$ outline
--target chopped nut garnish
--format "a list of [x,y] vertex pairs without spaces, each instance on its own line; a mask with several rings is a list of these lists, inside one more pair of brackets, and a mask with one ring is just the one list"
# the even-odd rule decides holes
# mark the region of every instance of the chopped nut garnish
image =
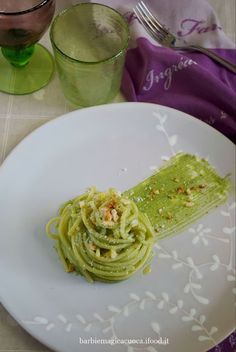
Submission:
[[88,245],[89,249],[95,251],[97,247],[96,246],[96,245],[92,243],[88,243]]
[[184,188],[182,186],[177,188],[177,193],[179,194],[184,193]]
[[116,209],[112,209],[111,212],[113,221],[116,222],[118,221],[119,217]]
[[158,189],[154,189],[153,191],[152,189],[148,196],[152,199],[154,198],[154,196],[160,193]]
[[207,184],[200,184],[199,187],[201,189],[208,187],[207,186]]
[[194,203],[192,202],[186,202],[183,204],[187,207],[193,207],[194,205]]
[[103,219],[102,219],[104,223],[111,222],[109,223],[113,222],[113,223],[117,222],[119,217],[118,213],[116,209],[117,205],[117,203],[115,199],[111,199],[110,201],[105,204],[103,208],[101,208],[102,214]]
[[112,220],[112,216],[111,212],[109,208],[103,208],[103,220],[106,221],[110,221]]
[[163,210],[161,207],[158,211],[160,215],[161,213],[162,215]]

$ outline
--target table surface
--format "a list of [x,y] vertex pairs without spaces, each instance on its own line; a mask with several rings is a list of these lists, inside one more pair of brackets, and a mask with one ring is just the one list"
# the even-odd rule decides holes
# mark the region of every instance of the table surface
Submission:
[[[32,94],[24,96],[16,96],[0,93],[0,165],[12,149],[27,135],[36,128],[48,121],[66,113],[74,109],[65,100],[60,87],[56,73],[48,86],[41,90]],[[18,324],[9,314],[0,303],[0,352],[49,352],[50,350],[37,341],[21,328]],[[221,24],[225,32],[232,41],[236,42],[236,33],[235,0],[208,0],[218,15]],[[75,1],[61,0],[57,0],[57,12],[71,4],[75,3]],[[48,33],[41,39],[41,43],[50,49]],[[113,102],[125,101],[120,92]]]

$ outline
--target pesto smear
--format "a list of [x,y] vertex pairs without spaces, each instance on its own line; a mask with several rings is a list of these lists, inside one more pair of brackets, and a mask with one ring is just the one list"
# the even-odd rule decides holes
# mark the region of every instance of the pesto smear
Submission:
[[178,153],[173,157],[160,169],[153,175],[128,191],[124,192],[124,196],[128,197],[136,203],[141,212],[146,213],[159,238],[162,238],[180,230],[204,215],[211,209],[226,201],[229,191],[230,185],[229,181],[226,177],[222,178],[216,172],[209,164],[207,160],[199,158],[198,156],[182,153]]

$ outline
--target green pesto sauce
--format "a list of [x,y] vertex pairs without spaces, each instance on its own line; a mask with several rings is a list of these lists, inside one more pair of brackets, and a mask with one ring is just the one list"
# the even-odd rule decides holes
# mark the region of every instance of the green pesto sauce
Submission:
[[211,209],[226,201],[230,187],[229,181],[226,177],[222,178],[216,172],[213,167],[209,165],[208,161],[197,156],[183,153],[179,153],[173,157],[158,171],[153,175],[128,191],[124,192],[124,195],[133,200],[137,205],[140,211],[146,213],[158,236],[158,238],[162,238],[180,230],[204,215]]

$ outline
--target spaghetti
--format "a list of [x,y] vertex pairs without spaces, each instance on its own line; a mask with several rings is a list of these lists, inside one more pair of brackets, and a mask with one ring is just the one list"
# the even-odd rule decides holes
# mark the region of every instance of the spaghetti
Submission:
[[82,275],[91,283],[95,280],[111,282],[127,279],[146,264],[152,256],[152,252],[154,241],[154,231],[147,216],[139,211],[135,202],[121,195],[113,189],[110,189],[106,192],[98,192],[95,187],[91,187],[86,193],[63,204],[59,211],[58,216],[51,219],[46,226],[47,235],[51,238],[56,241],[56,249],[61,260],[67,272],[75,271]]

